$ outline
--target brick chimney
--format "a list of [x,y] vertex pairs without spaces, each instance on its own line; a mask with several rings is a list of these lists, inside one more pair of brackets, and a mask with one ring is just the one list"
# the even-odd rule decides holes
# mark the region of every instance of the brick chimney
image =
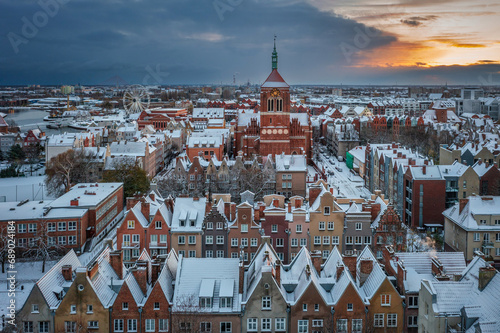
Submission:
[[322,190],[320,186],[311,186],[309,189],[309,201],[310,205],[312,205],[321,192]]
[[224,202],[224,213],[227,219],[230,221],[232,220],[231,215],[231,207],[230,202]]
[[150,215],[150,203],[145,201],[145,199],[141,199],[141,212],[142,214],[146,219],[149,223]]
[[144,266],[139,266],[132,269],[132,273],[134,276],[140,288],[144,295],[146,295],[147,291],[147,268]]
[[468,199],[467,198],[465,199],[459,199],[459,214],[461,213],[464,208],[467,204],[468,203]]
[[159,260],[155,260],[154,262],[153,260],[151,267],[152,267],[151,284],[152,285],[154,285],[158,279],[159,276],[161,271],[161,263]]
[[490,265],[489,265],[485,267],[480,267],[479,270],[478,289],[481,291],[485,290],[484,289],[492,279],[495,275],[497,273],[495,268]]
[[275,198],[273,198],[273,200],[272,205],[277,208],[278,206],[279,208],[279,199]]
[[236,216],[236,203],[232,202],[230,204],[231,220],[234,220]]
[[70,265],[63,265],[62,268],[62,274],[65,281],[72,281],[72,266]]
[[397,266],[397,275],[396,277],[397,285],[401,290],[405,290],[400,288],[404,288],[404,281],[406,280],[407,276],[407,271],[402,262],[400,261],[398,261]]
[[356,277],[355,278],[356,267],[356,263],[357,257],[353,255],[343,255],[343,260],[344,264],[349,270],[353,276],[354,280]]
[[361,287],[371,273],[373,269],[373,261],[370,259],[362,259],[360,260],[359,271],[359,283]]
[[291,213],[292,209],[292,204],[290,201],[287,205],[288,209],[288,213]]
[[76,199],[70,200],[70,206],[77,206],[79,205],[79,201],[78,198],[74,198]]
[[300,208],[302,205],[302,200],[297,198],[296,198],[294,202],[295,204],[295,208]]
[[341,275],[344,270],[344,265],[342,264],[338,264],[336,268],[336,281],[338,281]]
[[281,262],[278,258],[275,263],[275,278],[276,282],[279,287],[281,286]]
[[392,269],[392,268],[389,264],[392,259],[393,259],[394,255],[394,250],[392,246],[390,245],[388,246],[383,246],[382,249],[383,262],[386,266],[386,269]]
[[239,263],[239,294],[243,294],[244,282],[244,271],[245,271],[243,262],[241,260]]
[[149,194],[149,198],[153,201],[155,201],[155,194],[156,193],[152,192]]
[[426,165],[423,165],[422,168],[422,172],[425,176],[426,172]]
[[432,269],[432,274],[436,276],[443,275],[443,266],[440,260],[436,257],[432,257],[431,261]]
[[123,279],[123,254],[121,250],[116,250],[118,251],[114,251],[110,252],[110,263],[113,269],[118,276],[119,279]]
[[317,250],[316,251],[312,251],[310,255],[312,263],[318,274],[318,276],[321,272],[322,256],[321,251]]
[[129,210],[135,206],[139,200],[137,197],[127,197],[126,200],[126,209]]

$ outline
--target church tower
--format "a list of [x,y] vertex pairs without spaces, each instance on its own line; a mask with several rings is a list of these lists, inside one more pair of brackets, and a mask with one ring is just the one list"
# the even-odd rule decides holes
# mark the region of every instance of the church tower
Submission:
[[266,156],[269,154],[275,155],[283,153],[291,155],[290,132],[290,88],[278,72],[278,55],[276,49],[276,36],[274,42],[274,47],[272,55],[272,71],[261,87],[260,120],[260,156]]

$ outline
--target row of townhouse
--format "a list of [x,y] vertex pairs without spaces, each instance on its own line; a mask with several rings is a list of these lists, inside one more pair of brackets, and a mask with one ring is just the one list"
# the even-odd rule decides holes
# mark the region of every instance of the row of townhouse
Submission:
[[442,165],[433,165],[410,150],[401,147],[397,144],[388,145],[381,144],[379,145],[367,145],[365,151],[364,172],[366,184],[371,191],[380,190],[391,200],[396,203],[396,208],[404,223],[413,228],[426,229],[431,228],[442,228],[444,222],[442,217],[441,212],[455,204],[461,198],[465,198],[471,194],[490,195],[498,195],[500,178],[500,171],[497,165],[484,162],[480,159],[470,166],[463,164],[456,160],[450,164]]
[[16,230],[15,234],[17,247],[20,254],[40,248],[55,249],[66,251],[70,249],[80,252],[91,248],[93,244],[99,241],[123,219],[123,183],[81,183],[72,187],[69,192],[54,200],[7,202],[0,203],[0,230],[5,235],[8,224],[14,222]]
[[467,141],[463,140],[460,144],[444,145],[440,145],[439,160],[441,165],[451,164],[456,160],[469,166],[473,165],[480,160],[488,163],[492,165],[500,162],[500,148],[498,144],[497,138],[481,141],[477,140],[473,141]]
[[352,254],[361,252],[366,245],[370,246],[377,255],[377,258],[382,258],[382,247],[388,244],[393,245],[399,250],[406,248],[406,236],[407,230],[393,206],[381,197],[374,195],[370,200],[360,199],[338,199],[332,194],[333,190],[323,181],[319,181],[308,189],[308,203],[303,197],[293,196],[286,202],[285,196],[276,194],[264,196],[263,201],[254,202],[254,194],[246,190],[241,196],[242,204],[236,205],[228,194],[214,194],[211,199],[195,197],[162,198],[155,190],[142,198],[127,198],[128,211],[117,229],[117,248],[124,251],[125,264],[132,264],[140,254],[141,249],[146,249],[151,256],[165,254],[171,249],[188,258],[242,258],[246,264],[255,256],[262,235],[270,236],[270,240],[282,262],[290,263],[302,247],[319,252],[324,260],[336,246],[341,253]]
[[170,175],[170,181],[178,182],[184,194],[193,194],[200,193],[209,188],[219,193],[231,193],[234,198],[241,193],[242,189],[250,185],[246,181],[245,174],[250,178],[266,177],[260,189],[260,196],[273,193],[282,194],[288,198],[297,195],[306,197],[307,162],[304,155],[277,155],[274,159],[269,155],[261,165],[256,159],[245,161],[241,154],[231,161],[226,156],[220,160],[215,156],[206,159],[202,156],[194,156],[192,159],[185,155],[178,156]]
[[335,247],[325,263],[321,264],[321,254],[302,248],[290,265],[283,265],[267,236],[263,236],[255,258],[247,265],[237,258],[186,258],[173,252],[152,260],[144,250],[131,268],[124,267],[122,251],[113,251],[109,242],[102,251],[85,266],[72,250],[47,272],[34,286],[17,316],[18,325],[23,333],[82,332],[114,332],[118,333],[149,332],[298,332],[302,333],[331,331],[340,332],[401,332],[404,325],[403,299],[368,247],[357,256],[342,256]]

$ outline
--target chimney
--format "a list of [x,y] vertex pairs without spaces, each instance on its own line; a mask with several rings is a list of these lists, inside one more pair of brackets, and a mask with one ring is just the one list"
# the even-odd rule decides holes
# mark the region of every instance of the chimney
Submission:
[[224,202],[224,213],[226,217],[230,222],[231,220],[231,207],[230,202]]
[[387,246],[383,246],[382,249],[383,263],[386,267],[386,269],[391,270],[392,270],[392,266],[390,266],[390,262],[394,257],[394,250],[391,244]]
[[295,208],[297,208],[297,209],[301,207],[302,205],[302,200],[297,198],[295,200]]
[[478,160],[478,165],[481,165],[482,164],[482,160],[480,157]]
[[198,200],[199,202],[199,198],[200,197],[197,196],[193,197],[193,201],[197,202]]
[[309,204],[312,205],[321,192],[321,187],[319,186],[311,186],[309,189]]
[[318,276],[321,272],[322,256],[321,251],[317,250],[310,253],[312,254],[310,255],[312,263],[318,274]]
[[422,166],[422,172],[425,176],[426,172],[426,165]]
[[400,260],[397,264],[397,277],[396,275],[397,286],[402,290],[404,290],[404,281],[406,280],[407,276],[407,271],[401,261]]
[[62,268],[62,274],[65,281],[72,281],[72,266],[70,265],[63,265]]
[[288,206],[288,213],[291,213],[292,208],[292,204],[290,201],[287,206]]
[[134,197],[127,197],[126,200],[126,209],[129,210],[134,207],[137,203],[138,202],[138,198]]
[[343,260],[344,264],[349,270],[353,276],[354,279],[355,277],[356,267],[356,263],[357,257],[353,255],[343,255]]
[[338,281],[341,275],[344,270],[344,265],[342,264],[338,264],[336,268],[336,281]]
[[436,276],[443,275],[443,266],[440,260],[436,257],[432,257],[431,261],[432,269],[432,274]]
[[150,203],[145,201],[143,197],[141,200],[141,212],[142,214],[146,219],[148,222],[150,219]]
[[370,259],[362,259],[360,260],[359,271],[359,283],[361,287],[371,273],[373,269],[373,261]]
[[279,207],[279,199],[275,198],[273,198],[273,206],[275,207]]
[[118,276],[119,279],[123,279],[123,254],[121,250],[116,250],[118,251],[114,251],[110,252],[110,263],[113,269]]
[[460,215],[462,211],[467,204],[468,203],[468,199],[467,198],[465,199],[459,199],[459,213]]
[[154,260],[156,261],[153,261],[151,266],[152,268],[151,285],[154,285],[158,279],[159,276],[161,271],[161,262],[158,260]]
[[236,215],[236,203],[232,202],[231,201],[230,206],[231,220],[235,219]]
[[152,192],[149,194],[149,198],[153,201],[155,201],[155,194],[156,193]]
[[485,290],[484,289],[496,274],[496,269],[490,265],[484,267],[480,267],[479,270],[478,289],[481,291]]
[[239,294],[243,294],[244,282],[244,270],[245,272],[243,261],[240,260],[239,265],[239,291],[238,289]]
[[281,262],[278,258],[275,263],[275,279],[278,286],[279,288],[281,285]]
[[329,190],[331,194],[333,194],[334,188],[332,187],[330,187]]
[[76,199],[70,200],[70,206],[77,206],[79,205],[79,201],[78,198],[74,198]]
[[146,295],[147,291],[147,270],[146,266],[137,266],[131,270],[134,276],[144,295]]

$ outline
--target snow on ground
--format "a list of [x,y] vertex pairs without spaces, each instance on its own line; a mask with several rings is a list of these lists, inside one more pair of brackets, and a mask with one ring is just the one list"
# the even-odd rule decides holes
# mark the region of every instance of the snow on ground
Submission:
[[[15,294],[16,306],[16,310],[20,310],[25,302],[35,284],[45,273],[42,273],[42,264],[41,260],[36,262],[15,262],[16,289]],[[7,307],[11,299],[8,295],[8,290],[7,277],[9,277],[8,270],[8,263],[5,266],[5,273],[0,273],[0,316],[7,315],[8,311]],[[45,272],[47,272],[58,261],[47,261],[45,267]]]
[[56,199],[47,193],[47,189],[44,182],[46,176],[34,176],[32,177],[24,177],[4,178],[0,179],[0,202],[9,201],[7,202],[26,200],[24,199],[35,200],[41,200]]
[[328,183],[335,188],[334,194],[341,197],[360,198],[370,198],[371,194],[364,186],[363,180],[360,176],[353,174],[347,166],[345,162],[340,162],[333,157],[328,153],[322,153],[316,163],[320,168],[324,167],[325,171],[328,176]]

